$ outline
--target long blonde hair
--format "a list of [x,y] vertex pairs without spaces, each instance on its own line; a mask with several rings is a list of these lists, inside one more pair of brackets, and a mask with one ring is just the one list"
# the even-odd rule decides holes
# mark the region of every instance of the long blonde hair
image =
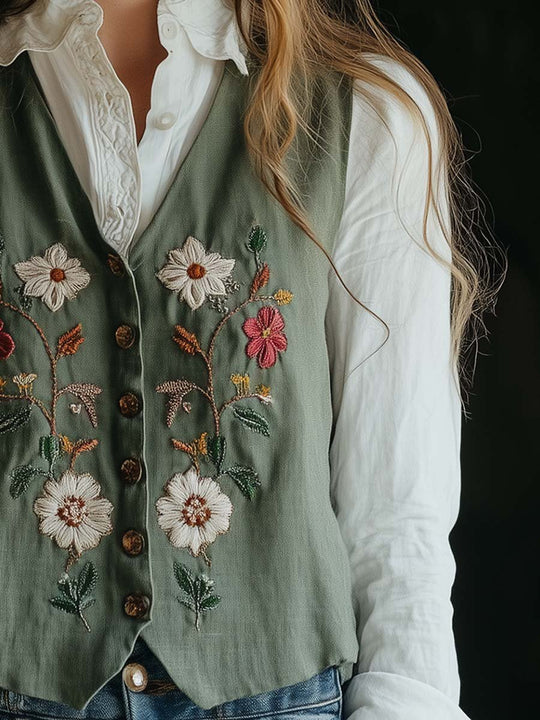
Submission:
[[[349,295],[372,315],[378,316],[355,296],[345,284],[332,260],[315,236],[297,190],[287,172],[284,159],[297,131],[313,133],[306,120],[310,109],[306,105],[306,96],[298,92],[297,76],[309,82],[329,68],[388,92],[402,102],[421,125],[426,137],[428,150],[428,172],[423,228],[423,238],[428,251],[451,271],[451,354],[463,388],[470,387],[474,373],[471,357],[475,362],[479,338],[489,335],[482,315],[488,310],[494,313],[497,295],[507,270],[507,259],[504,251],[494,242],[489,225],[485,221],[484,203],[469,176],[463,144],[442,90],[425,66],[382,25],[368,0],[227,0],[234,9],[239,27],[250,56],[258,67],[257,80],[251,95],[244,122],[247,146],[257,172],[266,187],[282,205],[292,219],[324,252]],[[426,121],[419,106],[405,90],[369,59],[369,54],[381,55],[401,63],[422,84],[433,107],[438,127],[440,158],[434,158]],[[434,199],[431,170],[436,159],[445,170],[448,190],[447,195],[450,224],[444,222]],[[432,207],[451,251],[450,263],[432,248],[427,237],[427,220]]]

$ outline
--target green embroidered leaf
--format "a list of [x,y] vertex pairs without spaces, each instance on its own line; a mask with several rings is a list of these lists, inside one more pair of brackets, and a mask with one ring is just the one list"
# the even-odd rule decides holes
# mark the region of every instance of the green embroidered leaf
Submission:
[[22,309],[27,312],[31,309],[33,300],[32,296],[28,295],[24,293],[25,284],[14,287],[14,291],[18,294],[19,298],[19,302]]
[[265,232],[260,225],[254,225],[251,229],[249,233],[249,237],[248,241],[247,246],[250,251],[254,253],[259,253],[265,248],[267,241],[267,237]]
[[195,578],[189,569],[184,565],[175,561],[174,564],[174,573],[178,584],[185,592],[191,596],[194,594],[194,586]]
[[268,437],[270,435],[268,422],[264,417],[251,408],[248,407],[244,408],[237,406],[233,406],[233,415],[240,420],[245,426],[254,431],[262,434]]
[[22,466],[17,466],[12,469],[9,476],[11,480],[9,491],[11,496],[15,499],[24,493],[28,488],[33,478],[37,475],[48,475],[45,471],[40,468],[35,467],[31,465],[20,465]]
[[39,451],[42,458],[48,461],[49,465],[52,466],[61,454],[61,446],[59,437],[55,435],[50,435],[46,436],[41,436],[39,440]]
[[195,613],[195,626],[198,631],[200,629],[199,625],[200,615],[210,609],[213,609],[221,600],[220,596],[210,594],[215,581],[203,573],[196,576],[184,565],[174,561],[174,571],[178,583],[185,593],[185,597],[177,597],[178,601],[193,612]]
[[239,487],[242,492],[249,500],[253,499],[257,487],[261,486],[261,483],[255,470],[250,467],[239,466],[237,465],[226,469],[225,473],[229,475]]
[[10,432],[18,429],[23,426],[29,421],[32,407],[31,405],[26,405],[26,406],[13,413],[5,412],[0,413],[0,433]]
[[226,441],[224,437],[215,435],[207,439],[207,454],[219,473],[221,472],[226,450]]
[[79,574],[77,582],[77,586],[78,596],[80,600],[85,600],[95,588],[98,578],[98,574],[94,565],[92,562],[88,561]]
[[98,577],[97,572],[92,562],[87,562],[76,579],[72,579],[66,574],[58,580],[58,586],[63,594],[63,597],[48,598],[53,606],[63,611],[78,615],[88,632],[90,632],[90,627],[86,619],[83,614],[83,610],[89,607],[95,603],[95,598],[89,596],[96,584]]
[[95,598],[91,597],[92,598],[87,598],[81,601],[80,603],[80,607],[81,611],[89,607],[95,603],[96,602]]
[[78,611],[76,603],[65,597],[57,597],[49,598],[49,602],[56,608],[61,610],[67,613],[74,614],[78,614]]
[[200,609],[202,613],[207,610],[214,609],[218,605],[221,600],[221,596],[215,595],[211,595],[202,600],[200,604]]

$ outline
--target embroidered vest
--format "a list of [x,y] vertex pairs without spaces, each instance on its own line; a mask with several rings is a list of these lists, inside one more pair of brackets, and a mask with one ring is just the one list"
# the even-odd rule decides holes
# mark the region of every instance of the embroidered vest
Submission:
[[[139,632],[166,667],[175,683],[202,708],[302,681],[329,665],[338,664],[342,683],[351,677],[358,654],[349,562],[332,504],[328,453],[332,430],[331,398],[324,322],[330,267],[324,255],[266,191],[250,165],[242,129],[249,82],[229,60],[210,112],[154,219],[126,256],[121,256],[101,237],[88,202],[62,145],[26,52],[0,73],[1,275],[0,318],[0,575],[3,595],[0,605],[0,687],[81,708],[123,666]],[[320,120],[319,144],[301,136],[290,161],[318,237],[330,254],[342,210],[351,109],[350,82],[330,75],[314,91],[314,111]]]

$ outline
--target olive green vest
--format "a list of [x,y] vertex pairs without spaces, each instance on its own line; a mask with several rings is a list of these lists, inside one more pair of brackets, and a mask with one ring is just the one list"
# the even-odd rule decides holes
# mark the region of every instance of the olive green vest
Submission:
[[[342,683],[351,677],[358,652],[349,563],[330,495],[329,444],[333,427],[325,323],[329,261],[264,188],[249,162],[242,126],[250,82],[229,60],[210,113],[151,223],[126,256],[119,256],[99,233],[90,205],[62,145],[26,52],[0,73],[0,212],[1,252],[0,347],[0,457],[2,472],[0,503],[0,687],[81,708],[124,665],[139,632],[182,690],[202,708],[302,681],[330,665],[338,664]],[[299,135],[290,162],[318,238],[331,254],[343,204],[351,106],[350,82],[329,73],[314,92],[314,112],[319,121],[319,143]]]

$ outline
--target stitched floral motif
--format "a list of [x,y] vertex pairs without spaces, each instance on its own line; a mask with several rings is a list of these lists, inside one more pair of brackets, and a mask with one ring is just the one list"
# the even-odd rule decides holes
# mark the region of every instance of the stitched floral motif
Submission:
[[100,495],[101,487],[89,473],[78,474],[67,469],[57,481],[49,479],[45,482],[42,495],[34,501],[33,510],[39,518],[39,529],[41,533],[52,538],[60,548],[67,549],[72,558],[79,558],[83,552],[97,546],[103,536],[113,532],[110,517],[113,507],[110,501]]
[[44,256],[34,256],[26,261],[15,263],[14,267],[17,274],[24,283],[23,294],[40,298],[50,310],[55,311],[59,310],[66,299],[74,299],[77,293],[89,284],[90,276],[77,258],[69,258],[65,247],[60,243],[56,243],[45,251]]
[[[58,337],[54,347],[37,321],[30,313],[32,297],[38,297],[53,311],[59,310],[66,299],[74,299],[79,291],[88,284],[90,277],[77,258],[69,258],[63,245],[57,243],[45,251],[44,256],[34,256],[29,260],[13,264],[15,271],[25,284],[17,290],[19,304],[4,298],[3,283],[0,277],[0,308],[21,318],[43,347],[49,362],[50,387],[44,397],[45,387],[34,388],[41,380],[37,373],[24,368],[10,379],[14,387],[9,386],[10,380],[3,378],[0,384],[0,403],[5,403],[9,409],[0,411],[0,433],[14,432],[28,423],[35,411],[41,413],[49,427],[49,434],[39,437],[38,455],[46,465],[32,464],[16,466],[9,473],[10,483],[9,492],[14,499],[19,498],[37,479],[42,481],[42,494],[34,501],[33,509],[39,520],[38,531],[55,541],[58,547],[67,550],[65,574],[58,584],[64,596],[49,599],[54,607],[80,616],[86,628],[90,629],[81,611],[95,601],[86,594],[93,589],[97,575],[91,563],[86,563],[77,580],[69,578],[68,571],[84,552],[97,546],[103,536],[113,531],[110,517],[113,507],[109,500],[101,496],[99,483],[88,473],[78,474],[74,471],[74,463],[79,456],[94,449],[99,444],[96,438],[70,439],[57,428],[57,404],[63,395],[69,395],[79,401],[77,408],[84,407],[91,425],[96,428],[98,421],[95,401],[102,389],[93,383],[75,382],[60,388],[58,376],[58,364],[67,362],[78,353],[85,340],[80,322]],[[1,323],[0,330],[0,352],[6,357],[16,352],[15,343]],[[58,467],[66,455],[68,459],[67,468],[58,475]],[[0,234],[0,255],[5,248]]]
[[264,306],[258,312],[256,318],[249,318],[244,321],[242,328],[249,340],[246,346],[246,352],[249,358],[256,357],[260,368],[269,368],[276,363],[278,353],[287,349],[287,338],[282,331],[285,325],[283,317],[278,309],[268,306]]
[[[267,245],[267,237],[260,225],[254,225],[250,230],[246,247],[255,259],[255,268],[246,298],[228,304],[241,285],[230,276],[236,261],[207,251],[199,241],[190,236],[181,248],[169,252],[167,264],[156,274],[165,286],[177,293],[194,311],[206,301],[223,316],[214,328],[207,346],[203,347],[197,335],[180,324],[175,325],[172,339],[183,353],[200,358],[206,369],[207,383],[202,386],[185,377],[161,382],[155,389],[167,397],[166,425],[171,427],[176,418],[191,411],[196,394],[209,404],[213,421],[213,431],[205,429],[197,439],[189,441],[172,438],[173,447],[189,456],[192,465],[186,472],[174,474],[163,488],[165,492],[156,502],[159,525],[166,533],[172,546],[187,548],[194,557],[201,555],[208,566],[212,563],[205,551],[218,535],[228,532],[233,506],[228,496],[220,487],[225,479],[233,482],[245,498],[252,500],[261,484],[257,471],[252,466],[226,463],[227,443],[221,428],[222,413],[229,410],[233,418],[250,431],[269,438],[271,432],[268,420],[248,403],[255,401],[262,407],[273,403],[270,386],[259,383],[252,389],[249,373],[233,373],[229,376],[236,392],[218,405],[215,391],[216,375],[214,356],[216,344],[224,327],[252,304],[261,304],[256,316],[246,318],[240,327],[249,339],[246,348],[247,358],[254,358],[261,369],[267,370],[276,364],[280,354],[286,350],[285,320],[277,306],[289,305],[294,295],[281,287],[272,294],[264,294],[264,288],[270,283],[271,271],[268,263],[262,261],[261,256]],[[193,587],[183,577],[185,589],[189,586],[191,609],[198,607],[197,624],[203,601],[195,598]],[[201,472],[201,462],[212,464],[214,472]]]
[[165,489],[166,495],[159,498],[156,503],[159,525],[166,533],[172,545],[179,548],[188,547],[194,556],[205,555],[205,549],[218,535],[227,531],[229,527],[229,520],[233,507],[229,497],[221,491],[219,484],[210,478],[199,476],[195,467],[191,467],[184,473],[175,473],[167,483]]
[[15,348],[15,344],[13,339],[9,333],[3,329],[4,327],[4,321],[0,319],[0,359],[6,359],[10,357],[13,352]]
[[229,277],[235,264],[235,260],[226,259],[217,253],[207,253],[204,247],[196,238],[189,236],[184,243],[182,247],[171,250],[168,254],[168,261],[156,275],[166,287],[178,293],[179,299],[184,299],[193,310],[199,308],[210,295],[222,295],[226,294],[225,280]]

